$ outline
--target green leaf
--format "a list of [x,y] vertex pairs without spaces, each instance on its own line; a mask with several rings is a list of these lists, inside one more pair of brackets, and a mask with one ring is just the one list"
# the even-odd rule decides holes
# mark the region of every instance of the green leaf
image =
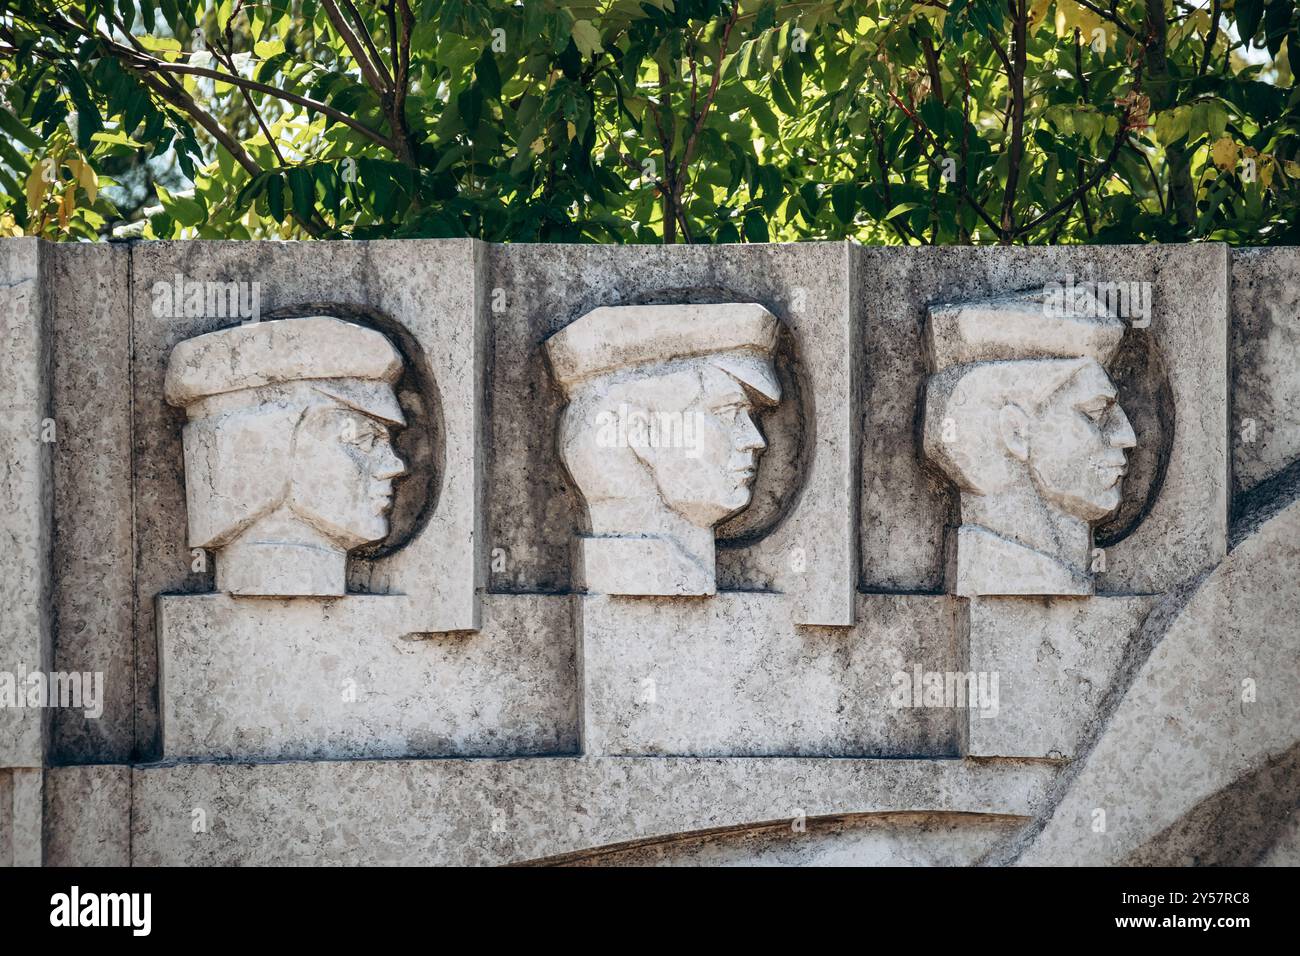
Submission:
[[284,185],[282,178],[277,172],[268,176],[265,190],[270,214],[277,222],[281,222],[285,219]]
[[24,125],[8,110],[0,109],[0,128],[30,149],[38,149],[44,145],[44,141],[35,133]]
[[287,173],[292,199],[292,207],[296,215],[303,221],[312,220],[315,204],[314,178],[309,168],[302,166],[297,166],[289,169]]
[[846,225],[852,222],[855,216],[857,207],[857,187],[854,183],[841,182],[833,185],[830,190],[832,210],[839,221]]
[[496,60],[489,44],[475,65],[475,78],[484,95],[489,99],[496,100],[501,99],[501,79]]
[[883,217],[885,221],[891,220],[897,216],[914,209],[919,208],[922,204],[915,202],[904,202],[896,205]]
[[1235,18],[1239,36],[1244,39],[1248,40],[1254,37],[1257,32],[1264,13],[1265,0],[1236,0],[1235,7]]
[[750,209],[745,215],[743,221],[743,232],[745,240],[752,243],[765,243],[769,241],[768,227],[761,211],[757,209]]

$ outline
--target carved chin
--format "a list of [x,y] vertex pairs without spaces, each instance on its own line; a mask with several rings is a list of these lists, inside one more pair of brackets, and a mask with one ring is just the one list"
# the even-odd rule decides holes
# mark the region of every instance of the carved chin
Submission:
[[1080,501],[1077,507],[1069,509],[1082,519],[1094,523],[1101,521],[1113,515],[1119,508],[1122,497],[1122,489],[1120,484],[1115,485],[1095,495],[1090,499]]

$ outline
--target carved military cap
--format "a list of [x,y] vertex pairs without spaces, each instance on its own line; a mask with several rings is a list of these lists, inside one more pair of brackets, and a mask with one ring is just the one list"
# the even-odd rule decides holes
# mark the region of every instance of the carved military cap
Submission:
[[187,408],[214,396],[294,382],[308,382],[314,390],[379,420],[393,424],[404,424],[404,419],[392,387],[402,371],[402,358],[388,339],[378,331],[332,317],[318,316],[247,323],[208,333],[179,343],[170,355],[163,392],[168,403]]
[[545,344],[556,380],[569,393],[583,382],[620,371],[695,357],[703,358],[733,377],[767,401],[775,403],[781,396],[771,359],[778,331],[778,320],[764,307],[755,303],[727,303],[723,304],[639,305],[596,308],[549,338]]
[[1047,289],[971,303],[933,305],[929,308],[928,341],[935,373],[954,365],[1003,360],[1092,358],[1105,366],[1118,348],[1125,327],[1122,321],[1085,286],[1066,287],[1074,299],[1070,303]]

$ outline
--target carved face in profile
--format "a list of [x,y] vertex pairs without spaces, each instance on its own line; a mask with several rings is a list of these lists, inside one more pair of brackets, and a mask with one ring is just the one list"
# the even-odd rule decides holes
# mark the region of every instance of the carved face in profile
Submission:
[[651,471],[660,496],[667,505],[700,527],[711,527],[744,509],[750,502],[759,456],[767,445],[754,420],[754,402],[749,392],[732,376],[709,363],[699,362],[690,370],[647,383],[643,390],[653,393],[677,393],[679,405],[682,394],[693,395],[681,411],[681,441],[662,440],[632,444],[637,454]]
[[1126,450],[1135,445],[1135,434],[1117,399],[1117,389],[1099,362],[1090,359],[1032,360],[973,364],[951,368],[932,380],[926,432],[927,452],[966,493],[992,498],[1030,482],[1042,500],[1060,511],[1093,524],[1118,509],[1127,462]]
[[1088,522],[1097,522],[1115,512],[1120,505],[1123,479],[1127,471],[1127,450],[1136,444],[1136,436],[1126,415],[1118,403],[1116,388],[1100,364],[1090,360],[1039,408],[1029,432],[1027,458],[1031,474],[1043,497],[1065,512]]
[[389,533],[388,515],[393,499],[393,480],[405,474],[405,465],[393,450],[390,431],[385,424],[354,409],[334,406],[310,409],[296,428],[293,443],[289,505],[294,512],[346,549],[382,539]]

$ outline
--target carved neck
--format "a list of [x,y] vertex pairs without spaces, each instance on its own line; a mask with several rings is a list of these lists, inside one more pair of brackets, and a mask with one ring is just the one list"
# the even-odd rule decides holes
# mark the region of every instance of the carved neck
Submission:
[[1077,574],[1088,574],[1092,547],[1092,529],[1088,523],[1049,506],[1027,480],[1023,485],[992,495],[961,494],[961,518],[963,525],[976,525],[1053,559]]
[[[716,562],[716,546],[714,529],[693,524],[655,498],[653,502],[623,500],[598,502],[588,505],[592,536],[597,539],[604,538],[646,539],[665,542],[666,547],[655,550],[662,560],[674,566],[661,574],[652,569],[644,569],[644,574],[696,581],[691,587],[691,593],[713,593]],[[633,582],[641,575],[634,569],[624,569]],[[643,593],[663,593],[654,589]],[[636,587],[630,580],[627,586]]]
[[254,524],[237,539],[216,553],[216,586],[218,591],[237,595],[260,596],[341,596],[345,594],[347,553],[303,523],[289,519],[278,513]]

